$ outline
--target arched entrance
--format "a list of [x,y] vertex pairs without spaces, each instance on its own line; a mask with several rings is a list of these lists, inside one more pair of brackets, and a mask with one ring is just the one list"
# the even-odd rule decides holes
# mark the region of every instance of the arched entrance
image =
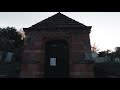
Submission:
[[46,44],[46,53],[45,57],[46,55],[45,62],[45,69],[44,73],[45,71],[44,77],[47,78],[67,78],[69,74],[69,52],[68,43],[64,40],[51,40],[53,41],[48,41]]

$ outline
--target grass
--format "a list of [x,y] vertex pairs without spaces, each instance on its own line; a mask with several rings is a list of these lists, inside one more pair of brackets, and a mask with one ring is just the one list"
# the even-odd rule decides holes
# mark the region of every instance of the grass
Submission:
[[96,63],[94,69],[96,79],[97,78],[106,78],[110,75],[111,75],[115,76],[120,77],[120,63]]
[[11,63],[7,64],[9,63],[4,64],[6,63],[1,63],[0,66],[0,78],[19,78],[20,70],[20,63],[18,62],[13,62],[15,63]]
[[[108,75],[113,75],[119,77],[120,77],[120,63],[95,63],[94,69],[95,77],[98,78],[108,78]],[[8,63],[4,64],[6,63],[1,63],[0,66],[0,78],[19,78],[20,72],[20,62],[15,62],[11,63],[7,64]]]

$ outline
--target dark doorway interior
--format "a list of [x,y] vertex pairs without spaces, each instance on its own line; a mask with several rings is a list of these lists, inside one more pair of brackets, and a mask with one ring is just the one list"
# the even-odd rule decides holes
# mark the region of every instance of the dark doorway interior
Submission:
[[69,49],[68,46],[67,42],[63,40],[52,40],[54,41],[50,41],[46,43],[46,53],[45,68],[45,72],[44,70],[45,74],[44,73],[46,79],[47,78],[67,78],[69,74],[68,75],[69,71],[69,60],[68,56],[69,58],[68,49]]

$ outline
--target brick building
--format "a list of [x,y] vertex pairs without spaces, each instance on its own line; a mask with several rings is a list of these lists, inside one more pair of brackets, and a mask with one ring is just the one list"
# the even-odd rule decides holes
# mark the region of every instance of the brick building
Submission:
[[91,50],[89,34],[91,30],[91,26],[87,26],[76,21],[60,13],[58,13],[54,15],[32,26],[28,28],[24,28],[23,30],[24,30],[27,36],[27,37],[24,43],[24,47],[22,55],[22,61],[20,77],[23,78],[69,78],[93,78],[94,76],[94,64],[92,60],[91,54]]

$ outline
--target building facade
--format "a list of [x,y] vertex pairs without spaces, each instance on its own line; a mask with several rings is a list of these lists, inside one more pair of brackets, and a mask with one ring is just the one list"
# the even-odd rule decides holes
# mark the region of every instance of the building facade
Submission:
[[94,76],[94,62],[92,61],[91,50],[90,40],[89,35],[91,30],[91,26],[87,26],[76,21],[60,13],[58,13],[54,15],[32,26],[28,28],[24,28],[23,30],[24,30],[27,37],[25,40],[24,45],[24,47],[22,55],[22,61],[20,77],[23,78],[93,78]]

